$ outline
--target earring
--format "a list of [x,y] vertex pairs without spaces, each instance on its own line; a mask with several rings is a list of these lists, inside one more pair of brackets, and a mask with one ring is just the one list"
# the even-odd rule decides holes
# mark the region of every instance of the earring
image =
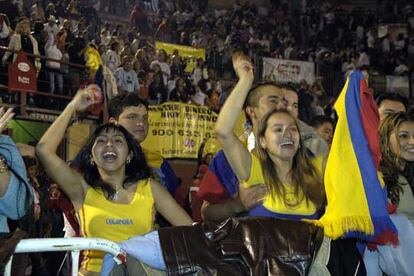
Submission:
[[1,174],[5,173],[8,169],[8,166],[7,161],[1,154],[0,156],[0,174]]
[[89,162],[89,163],[91,166],[95,166],[95,163],[93,159],[91,158]]
[[128,166],[131,162],[131,159],[129,158],[127,158],[126,163]]

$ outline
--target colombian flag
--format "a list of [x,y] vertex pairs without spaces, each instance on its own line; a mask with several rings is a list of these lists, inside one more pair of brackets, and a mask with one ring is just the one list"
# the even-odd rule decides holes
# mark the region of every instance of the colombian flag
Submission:
[[396,230],[388,215],[386,190],[378,175],[380,156],[378,128],[379,124],[379,117],[376,104],[364,78],[360,71],[354,71],[350,75],[335,105],[335,109],[339,117],[327,162],[324,181],[328,203],[325,214],[317,223],[324,227],[325,235],[334,239],[342,237],[352,237],[370,241],[377,239],[388,242],[397,243],[397,237]]
[[201,181],[199,190],[196,196],[201,199],[207,201],[211,204],[221,204],[225,202],[230,198],[236,195],[238,191],[238,180],[226,158],[224,153],[221,149],[215,156],[212,160],[209,166],[208,170]]

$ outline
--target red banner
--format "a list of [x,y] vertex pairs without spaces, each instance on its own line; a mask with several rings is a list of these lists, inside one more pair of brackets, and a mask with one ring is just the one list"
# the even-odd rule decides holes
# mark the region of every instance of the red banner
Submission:
[[27,91],[33,92],[37,90],[37,85],[36,70],[32,63],[28,59],[26,53],[18,53],[17,57],[13,63],[8,66],[8,78],[9,82],[8,82],[10,90]]

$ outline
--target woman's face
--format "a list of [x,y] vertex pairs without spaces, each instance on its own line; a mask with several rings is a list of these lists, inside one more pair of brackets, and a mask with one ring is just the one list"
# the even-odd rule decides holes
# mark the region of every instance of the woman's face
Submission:
[[30,21],[26,20],[25,20],[21,22],[20,23],[20,32],[21,34],[25,34],[26,35],[30,33]]
[[92,148],[92,154],[93,160],[98,168],[104,169],[106,171],[116,171],[122,168],[125,164],[127,158],[130,158],[130,151],[126,140],[123,134],[116,130],[110,129],[108,130],[104,130],[100,133],[96,139]]
[[402,123],[401,123],[400,127],[391,133],[390,141],[390,145],[391,151],[394,155],[399,157],[402,161],[407,162],[414,162],[414,121],[407,121]]
[[271,156],[284,161],[288,161],[292,160],[300,146],[300,135],[295,120],[290,115],[282,113],[277,113],[272,115],[271,115],[267,122],[267,126],[264,135],[265,136],[260,139],[261,147],[265,149],[269,154]]

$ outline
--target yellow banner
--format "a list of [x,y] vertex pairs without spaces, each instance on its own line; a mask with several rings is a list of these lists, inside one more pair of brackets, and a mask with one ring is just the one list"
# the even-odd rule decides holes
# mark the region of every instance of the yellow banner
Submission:
[[166,43],[158,41],[155,43],[156,49],[163,49],[168,53],[166,54],[171,55],[175,49],[177,49],[181,57],[186,60],[187,65],[185,71],[191,73],[194,67],[197,58],[201,57],[204,61],[205,59],[205,49],[203,48],[197,48],[186,46],[175,44]]
[[[170,102],[155,106],[149,106],[149,127],[148,134],[145,140],[142,144],[143,147],[149,150],[160,153],[165,158],[197,158],[198,151],[202,142],[208,140],[207,147],[211,144],[218,145],[214,131],[214,126],[218,115],[207,107],[175,102]],[[235,131],[237,135],[243,133],[244,113],[239,118]],[[215,148],[213,154],[219,149]]]

